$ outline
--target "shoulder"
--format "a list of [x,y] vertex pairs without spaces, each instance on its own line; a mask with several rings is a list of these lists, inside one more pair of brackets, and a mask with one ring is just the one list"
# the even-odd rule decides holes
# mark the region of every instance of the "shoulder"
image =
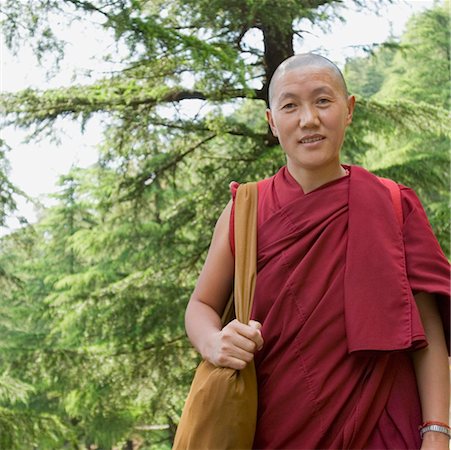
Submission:
[[399,187],[401,194],[402,197],[405,202],[412,205],[417,204],[421,204],[421,203],[418,196],[413,188],[404,185],[400,183],[397,183]]
[[[269,189],[278,173],[281,171],[279,170],[276,174],[269,177],[263,179],[257,180],[258,192],[260,196],[262,194]],[[247,183],[242,183],[235,181],[231,181],[229,184],[229,189],[233,200],[235,199],[237,190],[238,190],[239,186]]]
[[419,212],[421,216],[426,216],[425,210],[423,205],[420,199],[414,189],[398,183],[400,189],[403,209],[405,218],[406,217],[415,212]]
[[385,179],[392,183],[392,185],[395,187],[391,189],[397,189],[399,192],[399,197],[401,204],[404,222],[413,212],[419,212],[422,216],[426,217],[425,211],[423,206],[417,194],[414,189],[409,187],[390,179]]
[[379,176],[360,166],[352,165],[351,168],[355,178],[356,178],[366,185],[372,185],[375,187],[383,185],[392,192],[392,200],[396,201],[393,195],[398,191],[398,203],[400,198],[404,218],[405,220],[412,212],[417,211],[424,213],[424,208],[414,189],[397,182],[396,180]]

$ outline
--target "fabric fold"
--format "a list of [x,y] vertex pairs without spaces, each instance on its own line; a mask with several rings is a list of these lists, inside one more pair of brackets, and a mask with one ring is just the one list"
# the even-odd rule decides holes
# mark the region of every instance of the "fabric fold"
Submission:
[[[263,348],[254,355],[258,384],[258,413],[254,449],[282,448],[286,449],[419,448],[421,444],[417,429],[421,422],[421,410],[412,360],[407,352],[428,345],[413,294],[420,292],[435,294],[447,334],[449,319],[449,265],[431,229],[421,204],[413,190],[399,184],[403,215],[403,227],[397,221],[390,192],[376,176],[356,166],[347,166],[350,175],[331,181],[306,194],[284,165],[273,177],[258,182],[257,273],[254,302],[251,318],[262,323]],[[232,251],[234,247],[234,205],[232,205],[229,234]],[[397,447],[388,447],[382,437],[388,436]],[[231,189],[234,200],[238,183],[232,183]]]
[[345,319],[348,348],[349,353],[360,351],[395,351],[419,349],[427,345],[425,334],[411,288],[407,276],[405,255],[402,231],[396,217],[389,191],[376,176],[357,166],[352,166],[349,189],[348,238],[344,287]]

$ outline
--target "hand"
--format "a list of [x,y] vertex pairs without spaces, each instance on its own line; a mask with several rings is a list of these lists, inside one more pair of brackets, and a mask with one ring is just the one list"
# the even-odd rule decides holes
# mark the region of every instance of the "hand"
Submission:
[[217,366],[231,368],[237,370],[243,370],[249,362],[253,360],[254,353],[262,348],[263,344],[263,339],[261,333],[261,323],[251,320],[248,325],[242,323],[235,319],[224,327],[221,331],[213,335],[212,339],[204,357],[211,363]]
[[424,435],[421,447],[421,450],[448,450],[450,442],[449,438],[445,434],[441,433],[432,431],[427,431]]

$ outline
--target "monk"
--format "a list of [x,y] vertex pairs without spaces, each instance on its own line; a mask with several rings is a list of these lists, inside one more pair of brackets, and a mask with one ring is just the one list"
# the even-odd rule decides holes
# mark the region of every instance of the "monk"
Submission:
[[341,164],[340,153],[346,130],[352,119],[356,99],[349,94],[340,70],[329,59],[313,54],[300,54],[287,59],[277,69],[270,83],[267,119],[286,156],[286,165],[270,178],[258,182],[258,252],[256,289],[250,323],[244,324],[234,320],[222,328],[220,318],[232,289],[234,273],[233,223],[236,182],[231,186],[232,198],[217,222],[206,261],[186,310],[186,329],[191,342],[204,358],[218,366],[241,369],[254,359],[257,373],[259,402],[254,449],[448,449],[450,396],[448,359],[449,311],[449,265],[433,233],[421,204],[411,188],[396,184],[403,216],[398,221],[393,198],[381,180],[361,167]]

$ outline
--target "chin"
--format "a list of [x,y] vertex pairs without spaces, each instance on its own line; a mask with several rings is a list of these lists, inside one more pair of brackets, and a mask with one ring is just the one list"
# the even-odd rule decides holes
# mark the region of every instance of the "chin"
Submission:
[[287,159],[287,162],[296,167],[302,168],[302,169],[311,171],[315,170],[319,170],[333,167],[334,166],[340,166],[340,162],[339,159],[326,159],[328,160],[320,159],[313,159],[315,158],[307,159],[293,159],[289,158],[291,159]]

